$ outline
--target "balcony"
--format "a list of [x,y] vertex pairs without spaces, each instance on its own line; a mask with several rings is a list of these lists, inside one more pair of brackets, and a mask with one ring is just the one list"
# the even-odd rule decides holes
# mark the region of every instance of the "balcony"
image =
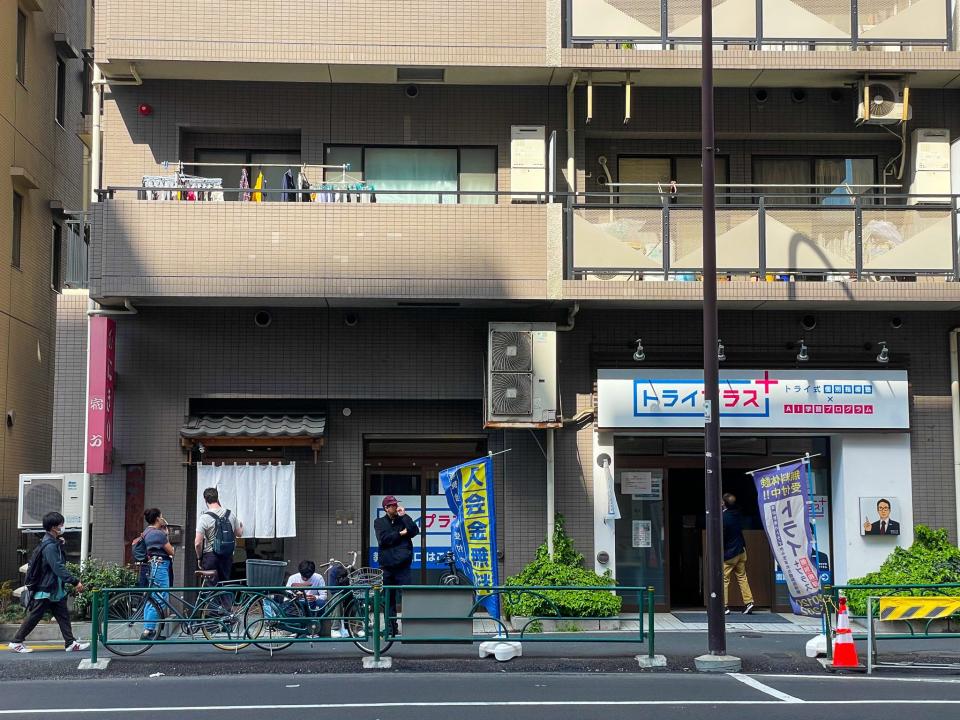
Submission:
[[[480,67],[544,67],[550,27],[559,52],[561,19],[559,0],[516,2],[509,0],[427,0],[406,4],[367,0],[295,3],[287,0],[236,0],[227,4],[210,0],[98,0],[95,31],[97,63],[103,64],[106,76],[127,75],[129,63],[134,62],[144,78],[163,77],[250,80],[282,79],[287,81],[396,82],[394,66]],[[332,74],[318,74],[316,65],[331,65]],[[461,82],[452,71],[446,81]]]
[[[932,48],[949,50],[953,47],[951,6],[949,0],[876,0],[872,2],[824,3],[817,0],[713,0],[714,38],[717,48],[736,47],[757,50],[847,50]],[[652,0],[648,2],[627,2],[623,0],[567,0],[567,47],[597,47],[639,50],[699,49],[701,30],[700,3],[694,0]]]
[[551,282],[558,289],[561,281],[562,204],[511,204],[508,196],[496,196],[497,204],[330,203],[139,200],[135,188],[110,190],[92,209],[93,239],[90,254],[90,293],[97,299],[130,298],[146,304],[214,297],[227,302],[270,298],[308,301],[321,298],[370,299],[404,302],[467,300],[543,299]]
[[[719,274],[721,298],[750,300],[789,299],[818,296],[824,299],[936,299],[956,303],[960,298],[958,255],[957,244],[958,197],[942,198],[943,204],[906,205],[904,197],[887,199],[900,204],[879,204],[880,198],[849,197],[844,205],[786,204],[781,197],[729,198],[720,195],[717,210],[717,270]],[[615,296],[640,298],[656,294],[662,299],[699,299],[702,273],[702,209],[698,206],[673,204],[666,194],[660,207],[636,202],[636,196],[580,197],[568,204],[566,295],[580,299]],[[656,286],[635,281],[658,281]]]

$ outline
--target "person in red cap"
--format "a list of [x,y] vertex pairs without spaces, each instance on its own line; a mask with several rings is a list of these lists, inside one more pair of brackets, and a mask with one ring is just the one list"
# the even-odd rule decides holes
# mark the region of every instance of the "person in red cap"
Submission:
[[[385,586],[400,586],[409,584],[411,576],[410,570],[413,559],[413,545],[412,540],[419,532],[418,527],[405,512],[395,496],[389,495],[383,498],[382,505],[386,514],[374,521],[374,528],[379,546],[379,566],[383,569]],[[394,635],[398,634],[397,616],[397,603],[399,591],[392,591],[389,598],[388,613],[391,620],[391,631]]]

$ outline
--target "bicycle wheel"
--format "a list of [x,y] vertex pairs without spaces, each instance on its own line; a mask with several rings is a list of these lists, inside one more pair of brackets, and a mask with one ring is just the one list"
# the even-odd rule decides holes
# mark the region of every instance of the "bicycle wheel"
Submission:
[[450,585],[461,585],[461,580],[459,575],[455,572],[451,573],[449,572],[440,577],[440,584],[449,586]]
[[147,607],[152,607],[157,616],[162,618],[163,614],[159,606],[153,599],[140,594],[128,593],[120,593],[111,598],[108,604],[106,632],[103,641],[104,647],[115,655],[131,657],[145,652],[152,646],[148,644],[140,645],[112,644],[116,642],[139,640],[145,628],[144,614]]
[[200,629],[205,638],[213,642],[214,647],[229,652],[235,652],[245,648],[250,644],[247,638],[243,617],[245,613],[244,594],[236,591],[214,591],[199,603],[198,614],[200,618]]
[[298,637],[297,629],[303,621],[297,619],[303,617],[302,606],[291,597],[284,596],[275,598],[260,597],[249,605],[245,614],[244,625],[249,637],[255,638],[254,645],[260,649],[273,652],[288,648],[292,643],[289,639]]
[[[375,614],[371,605],[359,599],[353,598],[343,604],[343,613],[348,631],[356,647],[368,654],[374,654],[372,631],[375,621],[379,623],[381,640],[380,653],[384,654],[390,649],[394,641],[385,639],[386,629],[385,621],[382,614]],[[371,632],[367,633],[368,627]]]

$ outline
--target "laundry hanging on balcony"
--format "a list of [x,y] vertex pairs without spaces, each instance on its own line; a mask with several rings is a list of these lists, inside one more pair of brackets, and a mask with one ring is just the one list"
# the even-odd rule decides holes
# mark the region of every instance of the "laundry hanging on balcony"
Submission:
[[295,462],[287,464],[246,463],[201,464],[197,466],[197,517],[207,510],[202,496],[204,490],[212,487],[218,490],[220,505],[231,510],[244,527],[243,537],[270,538],[296,537]]
[[143,176],[141,184],[143,189],[139,193],[140,199],[156,201],[185,200],[190,201],[223,201],[222,178],[203,177],[190,175],[179,172],[169,176]]

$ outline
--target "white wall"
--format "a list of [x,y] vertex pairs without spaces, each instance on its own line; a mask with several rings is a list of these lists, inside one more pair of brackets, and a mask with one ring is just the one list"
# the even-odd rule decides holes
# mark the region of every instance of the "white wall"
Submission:
[[[877,569],[897,545],[906,547],[913,543],[913,521],[910,437],[908,433],[886,434],[854,434],[831,437],[832,459],[832,502],[834,582],[838,585]],[[860,534],[863,521],[859,509],[859,497],[895,497],[898,502],[900,517],[892,518],[900,522],[901,532],[899,536],[864,536]]]

